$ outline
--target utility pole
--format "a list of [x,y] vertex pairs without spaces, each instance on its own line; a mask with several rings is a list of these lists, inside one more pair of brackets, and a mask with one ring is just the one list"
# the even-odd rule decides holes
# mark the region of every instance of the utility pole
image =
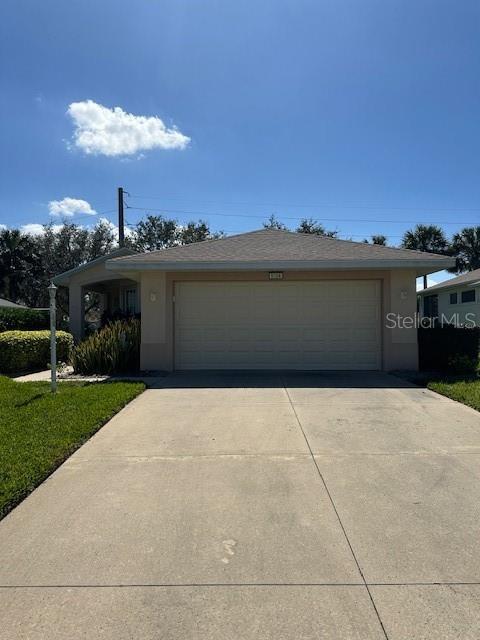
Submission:
[[122,187],[118,187],[118,232],[119,236],[118,240],[120,248],[124,247],[125,242],[124,233],[124,191]]

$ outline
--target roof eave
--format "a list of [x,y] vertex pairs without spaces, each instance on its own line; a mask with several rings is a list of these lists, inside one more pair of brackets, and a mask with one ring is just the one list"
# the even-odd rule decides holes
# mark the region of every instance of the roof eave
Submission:
[[430,287],[417,292],[419,295],[428,294],[436,294],[441,292],[445,292],[452,289],[460,288],[475,287],[480,286],[480,281],[462,282],[455,282],[452,280],[444,282],[439,285],[434,285]]
[[295,270],[327,270],[360,269],[415,269],[419,275],[431,273],[452,267],[454,263],[454,259],[443,257],[424,260],[418,258],[394,260],[395,259],[317,260],[234,261],[168,261],[164,260],[155,262],[151,261],[112,259],[105,261],[106,269],[116,271],[150,271],[154,270],[165,271],[206,271]]
[[[95,266],[104,262],[118,258],[134,255],[135,251],[126,247],[123,247],[115,250],[107,255],[101,256],[89,262],[79,265],[79,266],[64,272],[52,278],[53,283],[58,286],[68,286],[71,276]],[[114,257],[108,257],[114,255]]]

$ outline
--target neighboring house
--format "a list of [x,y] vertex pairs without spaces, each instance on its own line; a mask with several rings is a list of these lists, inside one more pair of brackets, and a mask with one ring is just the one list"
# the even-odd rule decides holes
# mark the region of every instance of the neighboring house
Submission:
[[28,308],[23,305],[19,304],[16,303],[6,299],[0,298],[0,308],[24,308],[22,309]]
[[480,327],[480,268],[430,287],[419,292],[420,307],[419,311],[422,318],[439,318],[440,322],[462,326],[474,324]]
[[410,325],[404,329],[386,322],[387,315],[414,318],[416,311],[416,277],[453,266],[453,258],[427,253],[334,239],[328,237],[265,229],[257,231],[141,254],[123,249],[57,277],[54,282],[70,287],[70,328],[78,340],[82,335],[84,294],[88,289],[102,293],[107,307],[121,306],[141,312],[141,369],[148,370],[201,369],[283,369],[368,370],[417,369],[417,330]]

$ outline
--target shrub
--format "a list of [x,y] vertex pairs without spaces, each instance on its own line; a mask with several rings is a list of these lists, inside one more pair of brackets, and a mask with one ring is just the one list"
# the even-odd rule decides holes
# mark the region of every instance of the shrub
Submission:
[[461,374],[468,373],[473,373],[477,371],[478,360],[473,359],[464,354],[459,354],[450,357],[448,362],[449,368],[452,372]]
[[421,370],[440,371],[450,371],[464,367],[470,363],[473,370],[479,359],[480,341],[480,328],[459,328],[449,325],[432,328],[420,328],[418,332],[419,354],[419,365]]
[[107,325],[75,347],[72,353],[71,360],[75,372],[83,375],[102,374],[111,374],[138,371],[140,355],[140,321],[135,319],[119,320]]
[[49,311],[41,309],[13,308],[0,308],[0,332],[15,330],[34,330],[49,329],[50,324]]
[[[45,368],[50,362],[50,331],[7,331],[0,334],[0,372],[4,373]],[[69,361],[70,353],[73,346],[73,338],[71,334],[61,331],[57,331],[57,362]]]

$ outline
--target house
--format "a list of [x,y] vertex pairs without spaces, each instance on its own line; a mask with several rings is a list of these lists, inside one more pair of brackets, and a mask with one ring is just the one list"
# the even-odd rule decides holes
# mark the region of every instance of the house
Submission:
[[385,370],[417,368],[417,336],[415,327],[400,320],[406,317],[413,322],[416,311],[416,277],[453,266],[453,260],[445,256],[278,230],[265,229],[142,254],[123,249],[56,277],[55,283],[70,287],[70,327],[77,340],[82,336],[85,291],[92,290],[101,294],[105,307],[141,312],[141,368],[146,370],[203,369],[268,369]]
[[419,292],[420,308],[420,314],[422,318],[439,318],[440,322],[459,326],[472,325],[480,326],[480,269],[477,269],[430,287]]

